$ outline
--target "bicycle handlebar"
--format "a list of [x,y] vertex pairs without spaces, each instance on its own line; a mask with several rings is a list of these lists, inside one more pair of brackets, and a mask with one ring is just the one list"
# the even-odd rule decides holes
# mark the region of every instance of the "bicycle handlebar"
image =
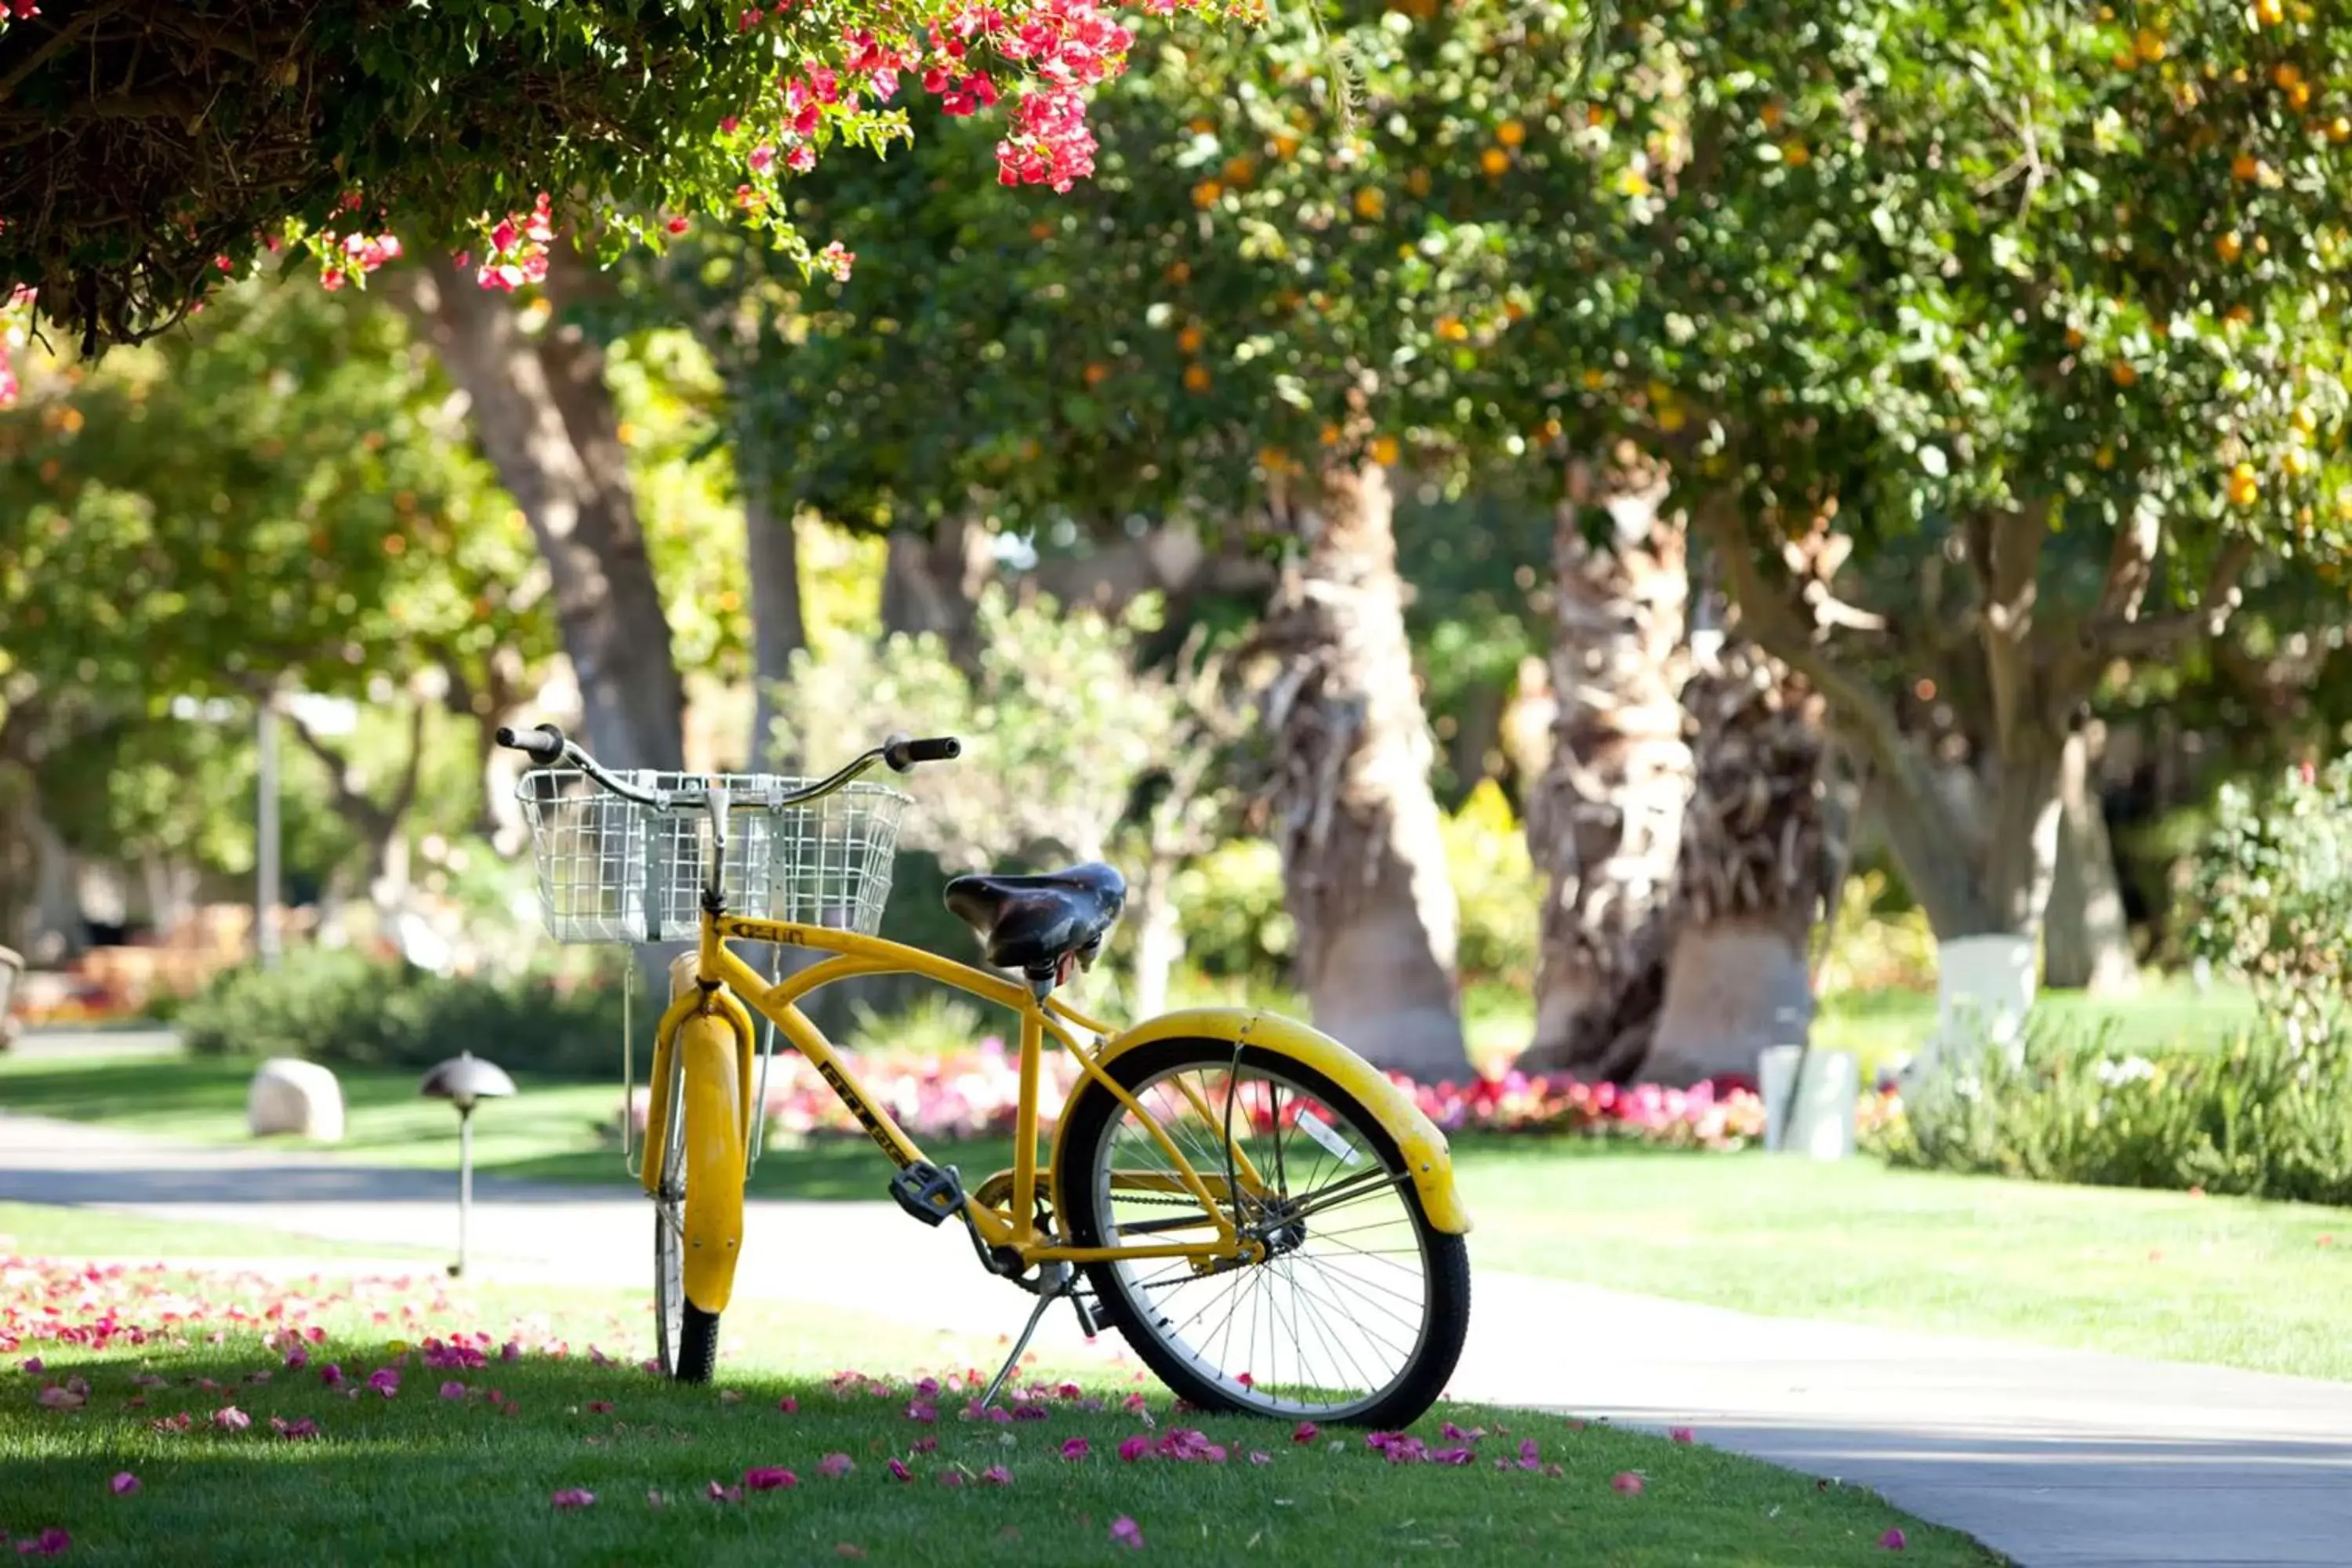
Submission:
[[961,742],[952,736],[916,740],[896,733],[822,781],[780,795],[749,793],[729,798],[729,791],[702,788],[660,791],[644,788],[617,778],[552,724],[542,723],[525,732],[503,726],[495,734],[499,745],[521,752],[544,767],[569,763],[606,791],[640,805],[667,809],[722,802],[734,809],[779,809],[816,800],[845,788],[879,762],[902,774],[919,763],[952,760],[961,754]]

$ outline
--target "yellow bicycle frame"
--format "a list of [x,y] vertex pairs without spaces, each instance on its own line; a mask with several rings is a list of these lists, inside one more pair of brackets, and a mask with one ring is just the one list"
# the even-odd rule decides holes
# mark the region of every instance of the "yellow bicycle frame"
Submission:
[[[658,1189],[668,1107],[663,1102],[675,1052],[685,1052],[680,1093],[689,1148],[735,1175],[729,1183],[688,1182],[685,1292],[702,1310],[716,1312],[726,1305],[740,1246],[743,1151],[754,1114],[752,1011],[767,1017],[816,1069],[888,1159],[900,1168],[929,1162],[921,1148],[865,1089],[798,1002],[824,984],[859,975],[912,973],[1007,1008],[1021,1020],[1020,1074],[1013,1167],[969,1192],[966,1213],[983,1244],[1013,1252],[1026,1266],[1149,1258],[1232,1259],[1247,1247],[1217,1198],[1229,1195],[1226,1175],[1197,1172],[1165,1130],[1106,1068],[1128,1050],[1168,1039],[1210,1037],[1292,1059],[1336,1084],[1362,1103],[1400,1151],[1432,1224],[1442,1233],[1465,1234],[1471,1224],[1456,1192],[1445,1138],[1401,1089],[1336,1040],[1277,1016],[1243,1008],[1196,1009],[1165,1016],[1119,1035],[1054,997],[1041,1000],[1024,985],[916,948],[856,932],[704,912],[698,952],[681,957],[673,968],[673,998],[658,1026],[642,1181],[649,1194]],[[1041,1188],[1058,1216],[1059,1131],[1046,1171],[1037,1166],[1039,1063],[1048,1037],[1068,1048],[1086,1078],[1137,1116],[1171,1163],[1169,1171],[1136,1174],[1136,1183],[1187,1191],[1202,1206],[1209,1237],[1082,1247],[1041,1232],[1035,1222]],[[823,951],[835,955],[772,985],[727,944],[739,941]],[[1245,1190],[1258,1189],[1262,1178],[1236,1147],[1233,1173]],[[1098,1049],[1082,1049],[1073,1029],[1097,1037]]]

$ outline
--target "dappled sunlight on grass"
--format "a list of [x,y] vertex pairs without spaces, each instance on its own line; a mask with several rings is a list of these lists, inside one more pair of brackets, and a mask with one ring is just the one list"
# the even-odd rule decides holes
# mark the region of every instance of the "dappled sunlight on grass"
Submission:
[[750,1355],[705,1389],[673,1386],[643,1369],[636,1316],[615,1298],[571,1296],[551,1315],[513,1293],[453,1291],[433,1278],[362,1279],[289,1293],[262,1279],[16,1262],[1,1265],[10,1293],[0,1330],[0,1530],[25,1542],[64,1531],[75,1560],[197,1563],[313,1559],[551,1562],[648,1553],[697,1562],[858,1557],[916,1563],[1096,1560],[1133,1542],[1195,1562],[1356,1563],[1409,1549],[1467,1552],[1477,1562],[1811,1564],[1874,1562],[1884,1531],[1900,1526],[1923,1562],[1990,1563],[1971,1542],[1906,1521],[1874,1498],[1697,1447],[1541,1416],[1444,1406],[1404,1440],[1198,1415],[1171,1405],[1163,1391],[1097,1364],[1080,1384],[1037,1367],[989,1417],[968,1408],[983,1346],[753,1309],[740,1315]]

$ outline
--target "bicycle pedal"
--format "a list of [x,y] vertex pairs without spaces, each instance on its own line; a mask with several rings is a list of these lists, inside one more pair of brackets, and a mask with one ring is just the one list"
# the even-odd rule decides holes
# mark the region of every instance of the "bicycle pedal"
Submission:
[[935,1227],[963,1211],[966,1200],[957,1171],[952,1167],[943,1169],[925,1163],[905,1167],[893,1175],[888,1184],[891,1196],[905,1211],[925,1224]]

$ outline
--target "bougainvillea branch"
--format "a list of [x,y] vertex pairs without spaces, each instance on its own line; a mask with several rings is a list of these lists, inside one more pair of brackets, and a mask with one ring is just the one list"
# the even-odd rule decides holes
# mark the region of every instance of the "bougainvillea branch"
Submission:
[[[92,352],[161,331],[267,255],[314,258],[330,286],[356,282],[405,248],[469,254],[486,288],[529,283],[560,226],[613,254],[633,243],[663,244],[696,211],[760,229],[805,268],[839,272],[847,248],[812,248],[794,228],[780,185],[839,142],[879,150],[907,135],[906,102],[918,91],[964,115],[1012,99],[998,177],[1066,189],[1093,163],[1086,96],[1123,69],[1135,36],[1097,0],[844,0],[740,7],[684,0],[452,0],[424,9],[403,0],[228,0],[197,8],[178,0],[103,0],[82,5],[0,0],[0,289],[29,289],[29,307]],[[1250,15],[1255,0],[1149,0],[1150,10]]]

